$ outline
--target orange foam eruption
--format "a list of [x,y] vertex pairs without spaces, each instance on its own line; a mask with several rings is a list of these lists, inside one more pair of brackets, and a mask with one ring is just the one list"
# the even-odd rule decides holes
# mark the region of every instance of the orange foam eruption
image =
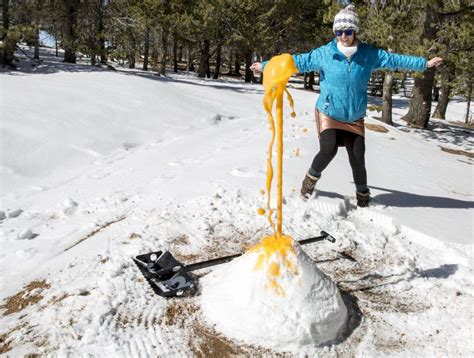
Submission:
[[[295,117],[293,98],[287,90],[286,85],[290,77],[298,72],[293,59],[290,54],[284,54],[273,57],[264,68],[263,79],[263,83],[265,94],[263,101],[264,107],[267,113],[272,135],[268,148],[267,169],[267,179],[266,183],[267,189],[267,199],[268,219],[270,224],[273,228],[277,238],[282,237],[282,191],[283,153],[283,95],[284,91],[292,109],[291,117]],[[271,191],[273,176],[272,153],[275,137],[275,129],[277,130],[277,150],[278,172],[277,193],[278,197],[277,206],[277,225],[275,225],[272,219],[273,210],[270,207]],[[275,121],[272,112],[274,101],[276,100],[276,110],[277,126],[275,127]]]
[[[286,295],[277,280],[282,274],[282,266],[286,271],[294,274],[298,273],[294,262],[289,258],[289,254],[294,257],[295,253],[292,237],[282,235],[282,225],[283,217],[282,213],[283,165],[283,93],[287,93],[287,98],[292,109],[291,117],[295,117],[294,104],[292,97],[286,88],[287,82],[292,75],[298,72],[291,55],[285,54],[272,58],[265,67],[263,75],[263,84],[265,91],[263,102],[267,114],[271,132],[271,139],[268,148],[266,189],[267,197],[267,218],[275,234],[263,238],[260,243],[250,248],[248,252],[257,252],[258,254],[255,270],[268,266],[267,273],[268,282],[267,286],[279,295]],[[277,197],[277,225],[272,220],[273,211],[270,206],[271,198],[271,192],[274,170],[273,172],[272,156],[275,137],[277,138],[277,162],[278,166]],[[276,124],[271,111],[276,100]],[[259,210],[259,214],[263,214],[265,210]],[[270,262],[271,257],[275,258]]]

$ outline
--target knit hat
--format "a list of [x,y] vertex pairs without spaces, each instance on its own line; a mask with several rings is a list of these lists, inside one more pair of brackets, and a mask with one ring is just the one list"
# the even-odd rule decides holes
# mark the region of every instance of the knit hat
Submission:
[[333,25],[333,32],[340,30],[346,30],[351,29],[355,31],[356,33],[359,32],[359,18],[355,10],[355,5],[349,4],[343,9],[338,12],[335,17]]

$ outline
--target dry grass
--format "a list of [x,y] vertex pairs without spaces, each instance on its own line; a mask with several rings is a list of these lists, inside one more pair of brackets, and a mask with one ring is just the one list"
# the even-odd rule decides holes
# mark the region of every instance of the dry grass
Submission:
[[43,297],[42,292],[47,289],[51,287],[45,280],[38,280],[29,283],[24,289],[13,296],[8,297],[4,305],[0,306],[0,309],[5,309],[4,315],[9,315],[18,312],[22,310],[28,306],[38,303]]
[[22,328],[26,327],[26,323],[19,325],[12,329],[4,333],[0,334],[0,354],[4,354],[12,349],[11,342],[12,344],[12,342],[9,336],[14,332]]
[[195,320],[191,326],[192,332],[188,344],[194,356],[199,358],[216,357],[222,358],[239,357],[289,357],[293,355],[279,353],[266,349],[236,342],[230,339],[225,337],[221,334],[210,328],[201,324],[198,320]]
[[129,235],[129,240],[141,239],[142,237],[141,235],[136,233],[133,233]]
[[440,146],[441,150],[448,153],[458,155],[462,155],[470,158],[474,158],[474,152],[470,152],[462,150],[451,149],[446,147]]
[[193,338],[189,343],[192,351],[197,358],[218,357],[223,358],[239,356],[245,356],[245,350],[228,339],[216,333],[211,331],[205,327],[196,323],[193,327],[194,334],[199,338],[197,339]]
[[225,337],[211,328],[202,324],[203,319],[201,316],[201,312],[195,298],[180,298],[178,299],[172,299],[168,300],[168,304],[161,318],[158,323],[163,326],[175,326],[189,331],[189,336],[188,345],[194,356],[199,358],[216,357],[222,358],[239,356],[240,357],[259,357],[263,356],[284,357],[285,355],[276,353],[269,350],[240,343]]
[[4,354],[12,349],[11,344],[10,346],[11,342],[9,339],[9,333],[12,333],[10,332],[8,333],[0,334],[0,354]]
[[167,306],[163,316],[161,320],[160,324],[170,326],[178,326],[183,328],[187,320],[194,318],[199,310],[198,306],[192,302],[188,300],[184,299],[177,299],[175,300],[170,300],[170,304]]
[[384,133],[390,132],[389,131],[386,127],[382,125],[369,123],[365,123],[365,128],[372,131]]
[[53,296],[48,302],[48,304],[56,305],[57,304],[66,298],[69,297],[69,294],[65,293],[60,296]]

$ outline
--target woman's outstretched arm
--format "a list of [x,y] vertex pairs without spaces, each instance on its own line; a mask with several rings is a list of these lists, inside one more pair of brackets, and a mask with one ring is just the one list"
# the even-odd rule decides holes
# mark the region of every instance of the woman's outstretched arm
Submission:
[[430,60],[429,61],[422,57],[412,56],[400,54],[389,53],[382,49],[377,49],[377,61],[375,65],[375,69],[381,68],[393,70],[398,70],[423,71],[427,68],[440,66],[443,60],[439,57],[435,57]]
[[[300,73],[310,72],[320,70],[322,65],[322,59],[324,48],[320,47],[309,52],[301,54],[292,55],[295,65]],[[250,67],[251,70],[257,72],[262,72],[265,66],[268,61],[261,62],[263,63],[257,62],[253,63]]]

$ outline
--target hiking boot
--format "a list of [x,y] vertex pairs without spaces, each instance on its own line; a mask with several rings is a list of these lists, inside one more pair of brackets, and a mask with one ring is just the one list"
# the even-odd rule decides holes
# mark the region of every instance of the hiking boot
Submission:
[[301,192],[302,199],[306,201],[310,198],[314,191],[317,182],[320,178],[321,177],[316,177],[311,175],[307,173],[302,183]]
[[368,190],[368,191],[364,193],[360,192],[356,192],[357,204],[360,207],[367,207],[369,206],[370,196],[370,190]]

